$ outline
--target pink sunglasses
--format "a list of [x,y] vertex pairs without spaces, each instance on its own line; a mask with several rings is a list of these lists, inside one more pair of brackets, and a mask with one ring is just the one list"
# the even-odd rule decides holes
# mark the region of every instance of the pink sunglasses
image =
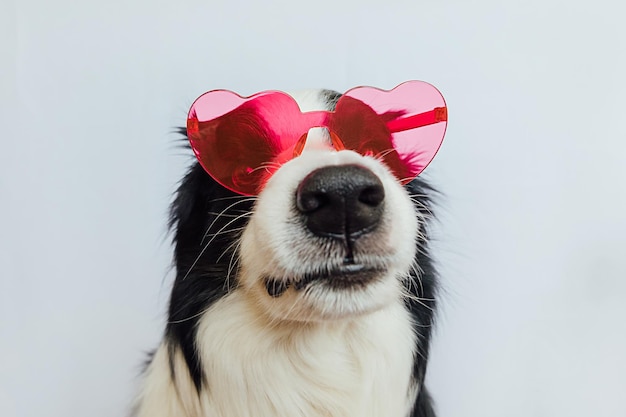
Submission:
[[204,169],[220,184],[237,193],[245,195],[257,195],[267,180],[280,165],[300,155],[304,147],[309,129],[319,127],[328,129],[333,147],[337,150],[347,149],[378,158],[388,166],[401,183],[406,184],[420,174],[434,157],[443,140],[447,124],[447,108],[441,93],[432,85],[419,81],[408,81],[388,91],[370,87],[355,87],[339,98],[334,111],[322,111],[302,112],[293,98],[284,92],[266,91],[245,98],[226,90],[213,90],[202,95],[192,104],[187,121],[187,134],[196,157]]

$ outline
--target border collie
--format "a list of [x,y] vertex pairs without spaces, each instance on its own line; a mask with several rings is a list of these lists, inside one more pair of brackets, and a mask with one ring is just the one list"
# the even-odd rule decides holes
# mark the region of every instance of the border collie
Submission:
[[[170,224],[173,235],[176,275],[171,294],[167,324],[162,342],[150,357],[133,411],[135,417],[434,417],[432,402],[424,383],[434,314],[437,278],[428,250],[428,222],[431,218],[431,187],[419,177],[403,183],[379,155],[363,154],[348,148],[337,149],[329,129],[310,129],[301,150],[287,161],[273,166],[257,193],[235,192],[204,169],[200,155],[180,183],[171,207]],[[303,114],[320,109],[332,114],[342,95],[325,89],[293,96]]]

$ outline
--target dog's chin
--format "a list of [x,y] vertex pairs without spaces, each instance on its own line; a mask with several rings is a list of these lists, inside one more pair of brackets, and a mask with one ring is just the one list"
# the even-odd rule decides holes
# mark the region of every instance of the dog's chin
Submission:
[[344,319],[368,314],[384,308],[400,298],[400,287],[396,274],[384,269],[356,264],[351,264],[330,271],[306,273],[298,276],[264,277],[259,280],[257,285],[250,289],[254,294],[258,304],[273,321],[315,322]]

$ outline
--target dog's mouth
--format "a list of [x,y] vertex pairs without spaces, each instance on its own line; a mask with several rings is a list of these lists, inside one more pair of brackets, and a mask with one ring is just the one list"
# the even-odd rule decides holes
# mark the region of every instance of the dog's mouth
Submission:
[[323,282],[330,290],[339,290],[365,286],[379,277],[383,271],[379,268],[374,268],[361,264],[346,264],[328,271],[313,273],[307,273],[298,277],[287,279],[278,279],[270,277],[265,278],[264,283],[268,294],[272,297],[276,298],[282,296],[291,286],[297,291],[301,291],[313,284],[319,282]]

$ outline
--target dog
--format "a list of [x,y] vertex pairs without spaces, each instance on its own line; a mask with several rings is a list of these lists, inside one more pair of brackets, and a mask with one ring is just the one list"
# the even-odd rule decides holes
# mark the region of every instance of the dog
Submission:
[[[179,185],[172,204],[169,225],[173,233],[175,273],[164,338],[147,363],[132,414],[137,417],[434,417],[433,403],[424,383],[436,305],[437,275],[429,253],[428,224],[432,217],[432,189],[422,178],[410,178],[419,169],[398,157],[382,157],[382,152],[355,150],[367,135],[374,135],[375,123],[408,120],[404,111],[367,111],[381,120],[370,123],[348,115],[360,112],[364,104],[353,95],[320,89],[292,95],[273,92],[245,98],[219,90],[211,95],[216,102],[234,100],[233,110],[210,118],[220,123],[198,128],[198,108],[191,112],[186,131],[198,160],[192,164]],[[285,112],[290,100],[296,104],[305,134],[279,149],[266,136],[288,128],[272,126],[272,117],[291,127]],[[238,168],[230,163],[238,158],[258,159],[258,169],[248,169],[245,175],[260,173],[253,182],[237,179]],[[195,142],[214,140],[207,151]],[[388,130],[384,135],[382,148],[390,147]],[[266,155],[269,142],[274,146],[272,160]],[[331,120],[342,106],[342,121]],[[268,101],[263,115],[257,102]],[[250,137],[257,135],[266,138],[255,144]],[[448,120],[438,115],[439,125]]]

